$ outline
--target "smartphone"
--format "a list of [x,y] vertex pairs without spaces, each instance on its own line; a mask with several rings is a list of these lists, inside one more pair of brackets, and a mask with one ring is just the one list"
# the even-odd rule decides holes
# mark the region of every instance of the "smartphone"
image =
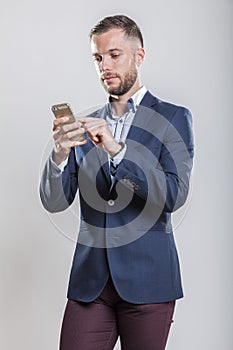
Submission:
[[57,118],[63,117],[65,116],[69,116],[69,120],[68,123],[70,123],[75,122],[75,118],[73,114],[72,110],[69,104],[67,103],[60,103],[62,104],[57,104],[52,106],[51,109],[56,119]]
[[[55,117],[56,118],[60,118],[66,116],[70,117],[69,118],[69,121],[65,124],[70,124],[76,121],[72,110],[69,104],[67,103],[60,103],[62,104],[57,104],[52,106],[51,109]],[[84,134],[81,134],[74,138],[72,138],[72,140],[77,141],[83,141],[85,138]]]

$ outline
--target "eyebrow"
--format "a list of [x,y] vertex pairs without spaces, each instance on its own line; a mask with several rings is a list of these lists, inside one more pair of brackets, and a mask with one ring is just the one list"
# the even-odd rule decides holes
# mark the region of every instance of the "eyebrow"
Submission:
[[108,52],[117,51],[118,51],[122,52],[123,50],[116,48],[108,50]]
[[[114,49],[110,49],[106,52],[111,53],[115,51],[122,52],[124,51],[118,48],[112,48]],[[91,56],[101,55],[97,52],[93,53],[93,55]]]

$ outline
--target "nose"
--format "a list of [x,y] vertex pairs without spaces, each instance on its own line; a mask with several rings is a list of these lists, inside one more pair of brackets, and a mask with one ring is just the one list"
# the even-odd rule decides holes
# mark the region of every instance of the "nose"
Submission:
[[102,57],[102,59],[99,65],[99,68],[101,72],[109,71],[111,70],[111,66],[110,59],[107,57]]

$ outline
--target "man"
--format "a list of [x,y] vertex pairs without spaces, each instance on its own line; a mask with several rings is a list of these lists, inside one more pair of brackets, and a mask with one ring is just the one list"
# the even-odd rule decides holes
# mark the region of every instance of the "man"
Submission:
[[[55,146],[42,175],[40,191],[44,207],[51,212],[58,212],[64,210],[73,202],[77,189],[80,201],[80,228],[70,278],[67,304],[62,327],[60,346],[60,350],[79,350],[112,349],[119,335],[122,350],[161,350],[165,348],[175,306],[175,300],[183,297],[179,265],[171,222],[171,213],[183,205],[188,195],[189,179],[192,166],[193,144],[190,113],[187,109],[166,103],[151,95],[141,83],[140,70],[145,54],[141,32],[135,22],[126,16],[113,16],[104,18],[90,32],[91,48],[94,61],[100,80],[109,97],[108,103],[99,110],[88,116],[77,118],[75,122],[68,124],[68,117],[63,117],[54,121],[54,134]],[[85,139],[78,139],[84,133]]]

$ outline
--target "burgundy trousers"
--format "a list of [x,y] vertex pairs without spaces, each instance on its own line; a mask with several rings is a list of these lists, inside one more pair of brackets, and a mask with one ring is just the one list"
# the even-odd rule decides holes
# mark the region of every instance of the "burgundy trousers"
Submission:
[[165,348],[171,324],[175,306],[175,301],[153,304],[132,304],[122,300],[116,291],[111,280],[109,280],[100,296],[95,301],[88,303],[79,302],[71,300],[68,300],[66,307],[61,331],[60,346],[60,350],[113,350],[117,340],[120,335],[121,350],[164,350]]

